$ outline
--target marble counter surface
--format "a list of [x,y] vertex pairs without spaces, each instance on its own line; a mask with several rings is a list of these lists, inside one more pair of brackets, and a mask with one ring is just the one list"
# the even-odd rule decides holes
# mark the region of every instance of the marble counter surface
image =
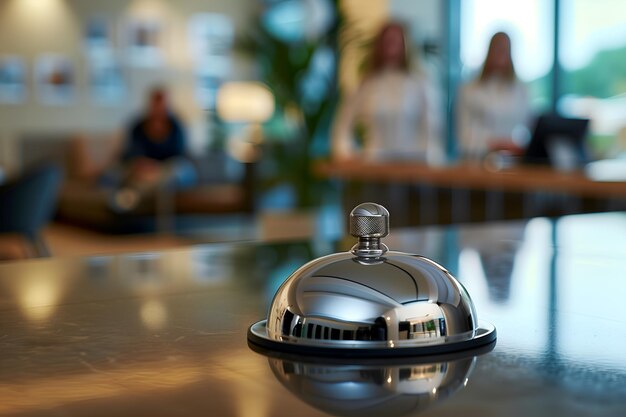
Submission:
[[498,343],[482,352],[461,357],[413,358],[391,363],[334,363],[267,356],[249,349],[246,338],[247,326],[265,316],[273,294],[290,273],[311,258],[351,247],[351,239],[315,242],[214,244],[169,251],[83,258],[52,259],[0,264],[0,415],[23,416],[166,416],[229,416],[250,417],[347,415],[498,416],[625,416],[626,409],[626,216],[625,212],[456,227],[394,230],[385,243],[391,248],[429,256],[447,267],[466,286],[474,301],[479,317],[497,325]]

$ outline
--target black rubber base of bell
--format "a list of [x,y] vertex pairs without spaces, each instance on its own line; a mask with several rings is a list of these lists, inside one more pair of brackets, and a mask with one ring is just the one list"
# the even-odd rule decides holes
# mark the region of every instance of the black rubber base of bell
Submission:
[[380,358],[430,356],[463,351],[475,349],[495,342],[497,335],[495,327],[491,326],[485,328],[479,326],[479,330],[484,332],[468,340],[431,345],[400,347],[391,348],[385,347],[366,348],[344,347],[314,346],[276,341],[254,331],[253,328],[261,326],[265,327],[265,319],[250,326],[247,333],[248,342],[264,349],[296,355],[307,355],[319,357],[350,358]]

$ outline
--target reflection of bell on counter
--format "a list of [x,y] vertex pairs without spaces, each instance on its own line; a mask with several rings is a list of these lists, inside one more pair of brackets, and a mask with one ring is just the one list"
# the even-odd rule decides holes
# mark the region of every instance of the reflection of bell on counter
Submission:
[[365,417],[370,416],[400,416],[415,413],[445,400],[467,384],[478,355],[490,351],[493,347],[493,343],[471,352],[459,352],[443,356],[422,358],[421,362],[417,362],[413,359],[362,359],[356,362],[352,359],[336,359],[305,361],[306,357],[287,357],[260,350],[259,353],[270,355],[269,364],[276,377],[290,392],[303,401],[314,407],[332,415]]
[[468,349],[493,342],[496,337],[495,327],[487,323],[479,323],[470,296],[462,285],[443,267],[424,257],[389,250],[380,240],[389,233],[389,213],[384,207],[373,203],[363,203],[350,212],[350,234],[359,238],[358,243],[348,252],[333,254],[311,261],[292,274],[276,293],[267,318],[251,326],[247,336],[251,343],[268,349],[301,354],[353,357],[379,357],[435,354]]

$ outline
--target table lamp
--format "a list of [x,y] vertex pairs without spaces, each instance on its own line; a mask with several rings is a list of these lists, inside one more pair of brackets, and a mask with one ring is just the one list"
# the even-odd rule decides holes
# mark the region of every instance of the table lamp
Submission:
[[258,146],[263,140],[261,124],[271,118],[274,112],[274,97],[266,85],[258,82],[230,82],[222,85],[217,93],[217,113],[224,121],[243,124],[244,128],[239,133],[228,138],[227,145],[227,150],[234,158],[243,162],[251,162],[259,158],[260,152]]

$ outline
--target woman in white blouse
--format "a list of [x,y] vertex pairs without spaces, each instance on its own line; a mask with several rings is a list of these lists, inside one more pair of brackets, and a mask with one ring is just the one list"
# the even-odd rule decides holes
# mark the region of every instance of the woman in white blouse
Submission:
[[460,91],[458,105],[457,135],[463,159],[480,160],[491,150],[506,150],[513,153],[519,153],[521,142],[528,133],[528,125],[530,117],[530,109],[527,88],[516,76],[511,56],[511,40],[505,32],[498,32],[492,37],[481,73],[478,78],[463,86]]
[[[374,43],[366,75],[355,93],[341,104],[333,129],[332,146],[333,157],[337,159],[347,159],[357,157],[363,157],[367,159],[417,159],[432,161],[440,158],[441,153],[436,145],[434,136],[435,124],[433,114],[432,94],[424,76],[413,75],[410,70],[403,27],[396,23],[389,23],[382,28]],[[354,135],[357,126],[362,127],[363,147],[357,147]]]

